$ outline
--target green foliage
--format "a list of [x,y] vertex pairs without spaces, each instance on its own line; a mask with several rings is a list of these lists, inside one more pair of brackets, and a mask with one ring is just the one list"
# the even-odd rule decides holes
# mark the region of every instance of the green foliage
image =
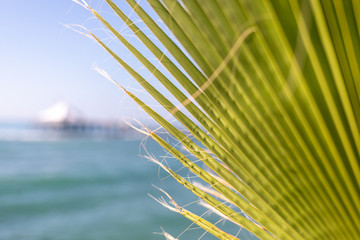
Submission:
[[[124,89],[126,93],[189,151],[198,161],[194,162],[155,133],[147,130],[148,134],[196,175],[209,184],[209,188],[200,187],[188,181],[161,163],[157,163],[183,185],[201,198],[223,217],[251,232],[261,239],[360,239],[360,70],[360,1],[298,0],[147,0],[151,6],[179,43],[175,42],[166,30],[161,27],[133,0],[126,1],[167,50],[166,54],[110,0],[105,0],[134,33],[182,87],[177,87],[167,75],[155,66],[108,22],[93,9],[86,5],[93,13],[163,85],[182,104],[180,109],[98,38],[92,35],[129,73],[138,82],[191,133],[191,137],[185,134],[148,106],[132,93]],[[231,239],[235,238],[204,219],[178,206],[169,195],[171,206],[167,202],[160,201],[170,209],[180,213],[220,239]],[[184,108],[193,116],[185,115]]]

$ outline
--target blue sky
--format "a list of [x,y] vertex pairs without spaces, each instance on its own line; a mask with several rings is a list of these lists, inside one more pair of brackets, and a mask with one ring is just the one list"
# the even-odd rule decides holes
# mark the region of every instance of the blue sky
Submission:
[[[126,72],[117,65],[101,47],[86,37],[67,28],[63,24],[81,24],[98,33],[102,33],[105,41],[106,36],[102,27],[95,19],[91,19],[90,13],[80,6],[70,0],[2,0],[0,10],[0,120],[30,120],[36,118],[40,111],[61,100],[66,101],[81,110],[85,116],[92,118],[110,119],[128,117],[143,118],[144,114],[138,108],[124,93],[92,69],[96,65],[107,70],[116,80],[121,80],[123,84],[132,88],[137,88]],[[100,1],[89,1],[95,8],[104,11],[105,16],[112,16],[110,10]],[[111,40],[107,39],[110,44],[115,44]],[[131,59],[129,54],[124,57]],[[120,20],[118,26],[123,26]],[[121,47],[116,45],[121,51]]]

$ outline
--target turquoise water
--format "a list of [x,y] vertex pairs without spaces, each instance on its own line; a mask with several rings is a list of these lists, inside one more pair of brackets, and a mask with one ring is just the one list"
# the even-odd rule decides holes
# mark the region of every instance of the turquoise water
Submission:
[[[151,185],[153,184],[167,190],[181,205],[197,200],[190,192],[170,178],[166,178],[166,174],[158,171],[158,167],[144,158],[145,152],[140,149],[140,140],[127,141],[118,139],[85,139],[63,138],[51,139],[30,137],[35,133],[25,133],[23,128],[22,134],[6,131],[0,132],[0,239],[9,240],[50,240],[101,239],[105,240],[120,239],[166,239],[152,232],[161,232],[160,226],[177,238],[191,223],[180,215],[172,212],[157,203],[147,195],[149,193],[157,197],[163,195]],[[165,155],[164,151],[152,141],[147,141],[146,146],[156,157]],[[204,230],[187,230],[180,239],[197,239],[202,236]],[[215,239],[208,234],[205,234],[201,239]]]

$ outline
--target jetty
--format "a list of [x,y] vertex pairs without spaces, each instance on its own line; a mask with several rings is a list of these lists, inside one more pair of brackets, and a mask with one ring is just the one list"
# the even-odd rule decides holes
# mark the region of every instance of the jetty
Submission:
[[60,101],[49,107],[41,111],[38,116],[35,126],[42,129],[50,131],[54,131],[58,132],[62,134],[71,135],[83,135],[99,137],[123,137],[129,135],[130,130],[132,132],[134,131],[121,121],[106,121],[92,120],[84,117],[84,116],[79,109],[63,101]]

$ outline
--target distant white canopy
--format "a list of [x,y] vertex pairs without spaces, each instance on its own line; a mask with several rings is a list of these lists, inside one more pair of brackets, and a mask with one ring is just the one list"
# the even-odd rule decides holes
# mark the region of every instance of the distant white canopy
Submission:
[[83,120],[82,119],[80,112],[76,109],[68,104],[69,103],[63,102],[61,101],[44,110],[40,112],[39,117],[39,122],[44,123],[52,124],[67,123],[76,123]]

